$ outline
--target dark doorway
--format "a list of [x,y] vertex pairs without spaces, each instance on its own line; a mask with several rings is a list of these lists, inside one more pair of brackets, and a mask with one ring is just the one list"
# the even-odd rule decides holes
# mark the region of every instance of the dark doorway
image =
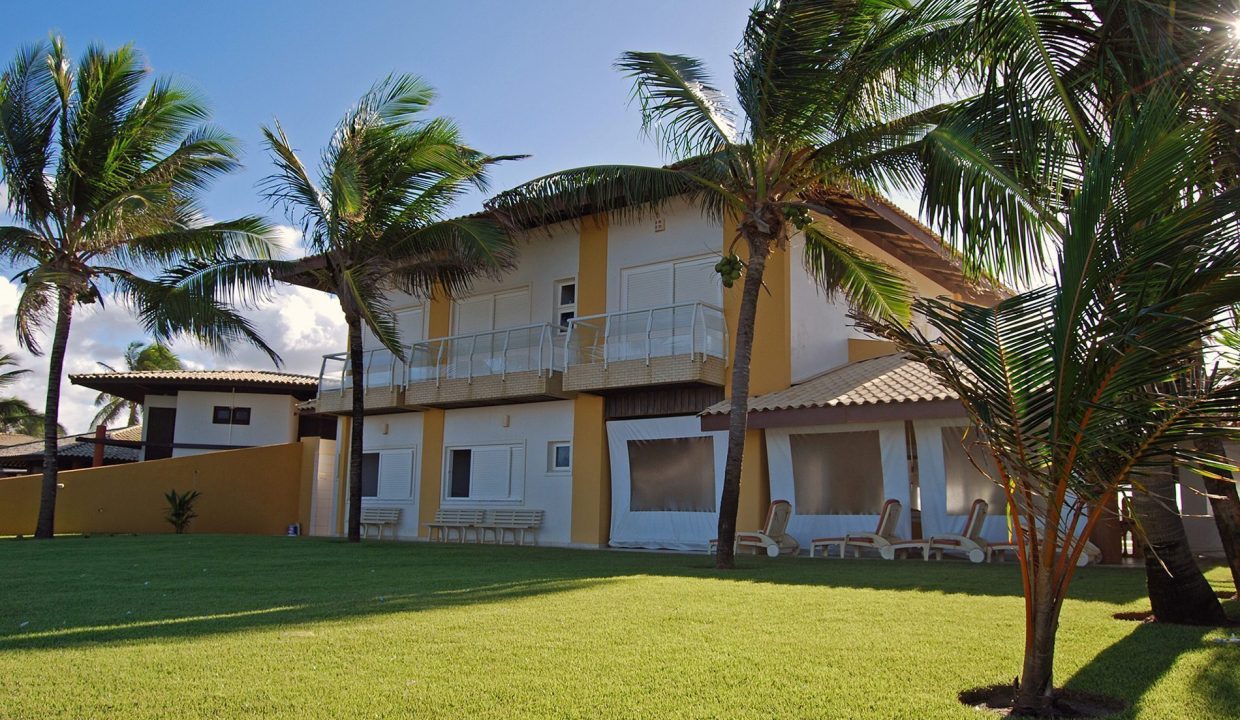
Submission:
[[152,460],[168,458],[172,457],[176,412],[175,408],[152,407],[147,409],[147,419],[148,425],[146,432],[145,460]]

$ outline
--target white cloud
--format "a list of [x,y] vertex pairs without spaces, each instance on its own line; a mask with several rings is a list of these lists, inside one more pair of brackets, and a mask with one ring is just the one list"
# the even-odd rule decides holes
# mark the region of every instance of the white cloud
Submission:
[[[284,359],[283,371],[317,375],[322,354],[340,351],[345,345],[346,331],[342,313],[334,297],[303,288],[283,287],[267,304],[245,313],[261,335]],[[122,367],[124,350],[130,342],[147,340],[141,327],[126,306],[108,300],[105,308],[79,308],[75,315],[65,364],[66,374],[98,371],[98,361]],[[46,389],[47,359],[17,349],[14,320],[19,288],[7,278],[0,277],[0,347],[15,354],[21,366],[32,371],[20,379],[9,391],[39,408],[43,408]],[[172,346],[189,369],[272,369],[272,362],[264,353],[247,345],[237,345],[230,356],[218,356],[191,341],[181,340]],[[95,412],[94,391],[71,384],[66,378],[62,385],[60,409],[61,424],[72,432],[86,432]]]

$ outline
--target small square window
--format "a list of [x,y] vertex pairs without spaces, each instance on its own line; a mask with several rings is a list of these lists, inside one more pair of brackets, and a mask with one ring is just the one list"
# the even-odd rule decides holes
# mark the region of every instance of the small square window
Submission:
[[551,472],[563,472],[571,470],[571,444],[567,442],[553,442],[549,444],[549,465],[548,470]]
[[249,425],[251,420],[251,407],[234,407],[232,409],[231,420],[233,425]]
[[225,406],[215,406],[213,410],[213,424],[230,424],[232,421],[232,408]]
[[565,283],[560,286],[560,294],[559,305],[574,305],[576,302],[576,288],[575,283],[568,282],[570,283]]
[[570,321],[575,318],[575,311],[566,311],[559,314],[558,324],[563,327],[567,327]]

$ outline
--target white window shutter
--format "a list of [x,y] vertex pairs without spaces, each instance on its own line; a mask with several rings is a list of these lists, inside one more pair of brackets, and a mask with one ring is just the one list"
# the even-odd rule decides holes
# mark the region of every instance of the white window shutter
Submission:
[[673,271],[670,263],[658,266],[628,270],[624,273],[623,302],[625,310],[635,310],[668,305],[673,302]]
[[470,499],[491,500],[509,499],[511,493],[511,480],[512,448],[505,446],[500,447],[492,447],[474,448],[472,452],[471,479]]
[[421,307],[401,311],[397,313],[397,320],[402,344],[409,345],[424,340],[424,315]]
[[501,293],[494,296],[495,309],[494,314],[494,329],[503,329],[530,325],[531,311],[529,288],[524,288],[516,291]]
[[381,451],[379,461],[378,495],[379,499],[406,500],[412,497],[413,489],[414,450],[409,450]]
[[489,331],[493,329],[492,322],[493,297],[489,295],[483,297],[457,301],[454,316],[455,329],[454,334],[459,335]]
[[714,257],[676,263],[674,271],[674,303],[678,304],[685,303],[700,302],[718,306],[722,304],[722,293],[720,277],[714,270]]

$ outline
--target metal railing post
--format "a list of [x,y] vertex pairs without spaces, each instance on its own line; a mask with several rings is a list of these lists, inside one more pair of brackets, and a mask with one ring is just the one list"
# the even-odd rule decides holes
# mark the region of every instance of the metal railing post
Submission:
[[[645,364],[649,367],[651,356],[651,340],[654,309],[652,308],[646,311],[647,316],[646,331]],[[674,336],[674,309],[672,310],[673,316],[672,322],[673,328],[673,338]]]
[[611,320],[612,318],[609,314],[604,321],[603,344],[603,366],[605,370],[608,367],[610,356],[609,350],[610,346]]
[[511,329],[507,329],[505,332],[505,337],[501,359],[501,380],[506,380],[506,376],[508,364],[508,352],[510,344]]

